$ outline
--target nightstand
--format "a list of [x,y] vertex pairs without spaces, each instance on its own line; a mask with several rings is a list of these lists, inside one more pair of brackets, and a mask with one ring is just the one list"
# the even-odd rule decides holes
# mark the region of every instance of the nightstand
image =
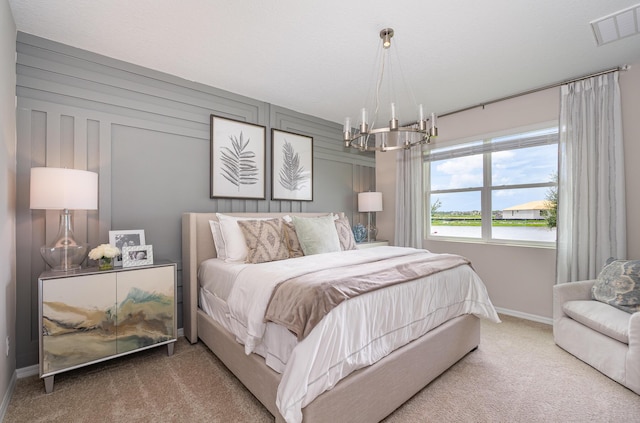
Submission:
[[121,268],[104,271],[93,268],[84,269],[74,272],[45,272],[38,278],[39,336],[39,370],[47,393],[52,392],[56,374],[157,346],[167,345],[167,351],[170,356],[177,338],[177,304],[176,264],[167,262],[148,266]]
[[374,247],[387,246],[389,245],[389,241],[385,240],[375,240],[377,241],[372,241],[368,242],[366,241],[359,243],[356,244],[356,248],[359,249],[372,248]]

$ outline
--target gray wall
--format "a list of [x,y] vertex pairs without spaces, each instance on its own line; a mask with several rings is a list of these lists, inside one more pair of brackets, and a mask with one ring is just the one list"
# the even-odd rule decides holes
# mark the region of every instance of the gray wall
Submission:
[[[3,417],[8,403],[16,367],[15,356],[15,331],[16,311],[15,297],[16,287],[15,212],[16,154],[15,83],[16,79],[15,62],[15,50],[16,28],[9,5],[7,0],[0,0],[0,170],[1,174],[0,179],[0,339],[2,347],[0,355],[0,421]],[[10,351],[5,355],[4,343],[7,338],[10,343]]]
[[[92,246],[108,241],[108,230],[144,229],[147,244],[153,245],[155,258],[178,262],[179,296],[179,328],[182,324],[181,271],[181,213],[188,211],[345,211],[352,221],[365,221],[357,212],[355,193],[375,188],[375,161],[373,156],[346,150],[342,147],[340,125],[253,99],[244,97],[26,34],[18,33],[17,95],[18,99],[17,124],[18,147],[17,210],[17,306],[18,368],[37,363],[37,277],[45,268],[38,249],[54,236],[59,224],[57,211],[29,210],[29,168],[36,166],[56,166],[90,170],[99,172],[99,211],[75,212],[73,229],[79,237],[86,238]],[[267,200],[209,199],[210,114],[267,126]],[[314,202],[270,201],[270,131],[271,127],[314,137]]]

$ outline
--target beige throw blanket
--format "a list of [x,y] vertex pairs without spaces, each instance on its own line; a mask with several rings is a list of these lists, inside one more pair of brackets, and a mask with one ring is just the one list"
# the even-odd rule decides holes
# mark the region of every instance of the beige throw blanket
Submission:
[[451,254],[435,254],[427,252],[418,253],[366,263],[324,270],[310,273],[281,282],[274,288],[265,316],[265,321],[273,322],[284,326],[297,336],[299,341],[305,338],[327,313],[344,301],[359,295],[396,284],[410,281],[462,265],[471,264],[465,257]]

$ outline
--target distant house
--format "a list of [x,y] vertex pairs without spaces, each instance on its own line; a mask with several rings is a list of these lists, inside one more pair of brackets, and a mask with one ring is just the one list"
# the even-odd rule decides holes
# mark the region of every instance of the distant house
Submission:
[[546,216],[546,211],[550,208],[546,200],[537,200],[503,209],[502,214],[502,219],[530,219],[543,220]]

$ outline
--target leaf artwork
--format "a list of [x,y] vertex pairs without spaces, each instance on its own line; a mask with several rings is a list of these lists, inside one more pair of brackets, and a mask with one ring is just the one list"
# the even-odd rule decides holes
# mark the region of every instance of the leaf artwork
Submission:
[[285,140],[282,150],[283,156],[283,164],[279,172],[279,184],[285,189],[291,191],[296,191],[301,190],[309,179],[309,175],[305,175],[304,167],[300,166],[300,161],[299,154],[295,152],[295,151],[291,144]]
[[221,157],[222,165],[221,174],[224,178],[237,187],[239,192],[241,185],[252,185],[258,183],[258,167],[255,159],[256,155],[254,151],[246,150],[251,139],[244,140],[242,131],[238,137],[231,135],[229,137],[231,141],[232,148],[226,147],[221,147]]

